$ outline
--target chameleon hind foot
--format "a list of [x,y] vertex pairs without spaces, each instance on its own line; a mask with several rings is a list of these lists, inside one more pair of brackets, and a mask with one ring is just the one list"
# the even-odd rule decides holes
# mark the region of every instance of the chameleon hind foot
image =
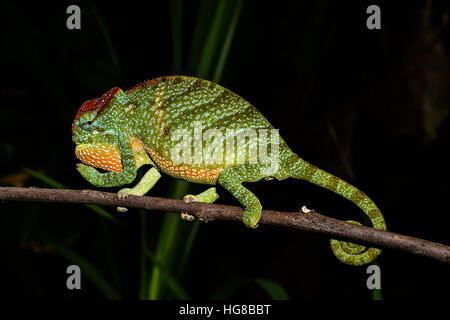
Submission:
[[255,208],[247,209],[243,212],[243,217],[242,219],[244,223],[248,228],[255,229],[259,226],[258,222],[259,222],[261,214],[262,209],[260,206],[259,208]]
[[183,199],[185,203],[197,202],[212,203],[216,201],[219,197],[219,196],[216,191],[216,187],[212,187],[201,193],[197,195],[189,195],[191,194],[185,195]]
[[218,183],[226,189],[243,205],[244,209],[242,220],[246,226],[253,229],[257,227],[261,216],[262,207],[259,200],[252,192],[242,185],[243,182],[255,182],[265,177],[260,167],[248,164],[240,164],[223,170],[218,177]]
[[[183,200],[186,204],[190,203],[199,202],[208,203],[212,203],[216,201],[219,197],[214,186],[201,193],[197,195],[193,195],[189,194],[185,196],[184,196]],[[180,216],[183,220],[191,221],[195,220],[195,216],[191,215],[186,212],[182,212],[181,211]]]
[[[183,197],[183,200],[185,204],[197,202],[200,202],[196,196],[190,194]],[[188,221],[192,221],[195,220],[195,216],[183,211],[180,214],[181,219]]]
[[[125,188],[121,189],[118,193],[118,198],[121,200],[126,199],[130,195],[142,196],[145,194],[154,186],[161,176],[161,175],[156,168],[152,167],[142,178],[136,186],[132,188]],[[117,207],[117,212],[126,212],[128,209],[124,207]]]

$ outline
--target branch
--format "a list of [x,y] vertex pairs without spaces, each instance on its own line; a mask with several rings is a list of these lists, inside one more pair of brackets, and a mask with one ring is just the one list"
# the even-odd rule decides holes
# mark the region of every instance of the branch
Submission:
[[[241,221],[243,209],[239,207],[219,204],[193,203],[187,204],[183,201],[164,198],[141,196],[130,196],[123,200],[119,200],[116,193],[111,193],[88,190],[72,190],[33,188],[0,187],[0,201],[23,201],[87,204],[133,208],[142,208],[150,210],[178,212],[186,212],[206,222],[214,220],[232,220]],[[352,240],[360,243],[373,245],[377,247],[389,247],[432,258],[443,262],[450,263],[450,247],[448,246],[412,237],[352,224],[322,215],[312,210],[308,212],[282,212],[263,209],[260,223],[278,226],[294,228],[307,231],[319,233],[348,240]]]

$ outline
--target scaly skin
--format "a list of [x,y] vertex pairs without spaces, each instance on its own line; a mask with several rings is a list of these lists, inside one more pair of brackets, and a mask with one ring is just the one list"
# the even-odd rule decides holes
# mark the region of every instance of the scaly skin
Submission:
[[[227,130],[249,129],[275,129],[258,110],[238,95],[214,83],[196,78],[184,76],[167,76],[147,81],[127,91],[115,87],[101,97],[85,102],[76,115],[72,128],[77,156],[84,164],[78,164],[78,170],[91,184],[101,187],[119,186],[133,182],[139,167],[145,164],[154,166],[134,188],[126,188],[119,191],[119,197],[125,197],[129,194],[142,195],[149,191],[160,177],[159,170],[173,177],[197,183],[214,185],[219,184],[229,191],[244,207],[243,221],[247,227],[256,227],[260,218],[262,208],[259,199],[241,183],[273,178],[280,180],[291,177],[305,180],[328,189],[352,201],[366,213],[374,228],[385,230],[386,226],[382,214],[373,202],[362,192],[344,181],[309,164],[294,153],[280,137],[278,157],[265,161],[253,158],[245,152],[254,143],[260,147],[271,142],[268,135],[257,135],[253,141],[250,137],[245,140],[245,149],[227,145]],[[371,262],[382,251],[331,239],[331,246],[334,253],[342,262],[352,265],[361,265]],[[191,161],[176,162],[171,154],[180,144],[180,140],[173,137],[175,130],[184,128],[195,134],[198,123],[205,134],[211,129],[223,134],[209,140],[204,137],[183,151],[182,155],[193,150]],[[213,161],[207,162],[203,156],[213,149],[214,141],[225,147],[236,160],[228,162],[226,153],[214,153]],[[218,197],[214,187],[197,196],[188,195],[185,200],[193,201],[214,202]],[[108,171],[101,174],[95,167]],[[243,156],[247,161],[235,161]]]

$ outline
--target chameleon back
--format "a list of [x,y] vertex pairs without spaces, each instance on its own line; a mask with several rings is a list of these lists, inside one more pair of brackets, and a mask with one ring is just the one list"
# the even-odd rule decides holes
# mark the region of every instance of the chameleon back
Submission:
[[[238,95],[215,83],[193,77],[181,76],[168,76],[147,81],[127,91],[127,100],[141,106],[137,111],[137,116],[141,130],[140,136],[147,150],[161,169],[170,175],[199,183],[215,183],[220,172],[234,164],[239,156],[236,152],[246,152],[244,159],[251,160],[250,150],[252,143],[249,137],[243,141],[242,150],[235,150],[235,161],[227,162],[226,158],[228,150],[227,139],[231,133],[236,134],[252,128],[257,135],[261,129],[270,130],[274,128],[268,121],[255,107]],[[191,174],[181,176],[166,168],[172,157],[172,151],[178,147],[181,139],[173,140],[174,132],[185,129],[191,139],[191,161],[184,161],[183,165],[191,169],[204,170],[214,170],[210,174],[208,179],[198,179],[199,174],[193,179]],[[195,159],[199,152],[210,152],[214,143],[223,147],[223,153],[215,154],[214,163],[207,163]],[[204,138],[213,132],[214,139]],[[199,148],[196,148],[196,143],[200,143]],[[233,148],[238,149],[237,144]],[[206,154],[200,155],[204,158]]]

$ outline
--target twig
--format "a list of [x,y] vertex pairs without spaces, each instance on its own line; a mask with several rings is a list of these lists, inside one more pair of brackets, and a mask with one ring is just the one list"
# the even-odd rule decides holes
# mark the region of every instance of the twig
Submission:
[[[130,196],[123,200],[118,199],[117,194],[90,190],[74,190],[31,188],[0,187],[0,201],[23,201],[92,204],[120,207],[137,208],[142,208],[150,210],[180,212],[186,212],[206,222],[214,220],[241,220],[243,209],[239,207],[217,204],[191,203],[187,204],[183,201],[164,198]],[[443,262],[450,263],[450,247],[448,246],[412,237],[374,229],[369,227],[355,225],[322,215],[314,211],[283,212],[268,210],[263,210],[260,223],[293,228],[324,234],[361,243],[374,245],[378,247],[388,247],[403,250],[415,254],[429,257]]]

